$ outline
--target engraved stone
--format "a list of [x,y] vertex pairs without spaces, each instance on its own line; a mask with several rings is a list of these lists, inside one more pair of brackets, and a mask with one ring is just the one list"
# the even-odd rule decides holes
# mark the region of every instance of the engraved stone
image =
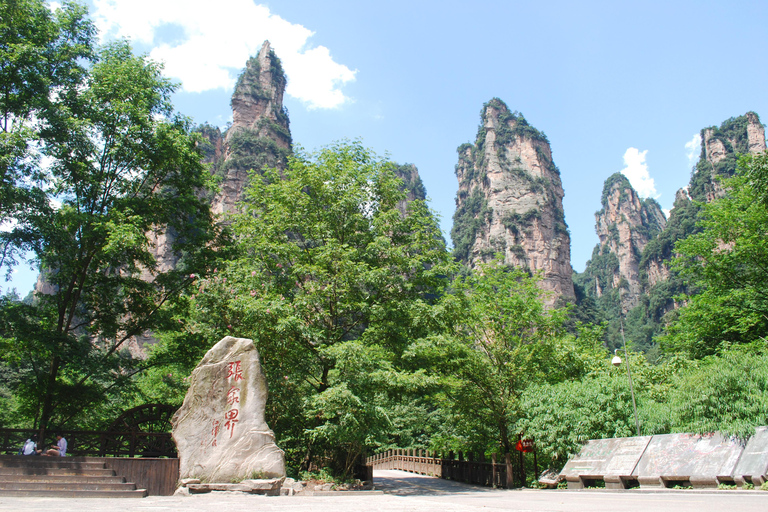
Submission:
[[274,435],[265,422],[265,408],[267,397],[267,387],[259,356],[252,340],[227,336],[210,349],[192,373],[190,386],[182,406],[173,417],[173,437],[177,446],[180,462],[180,479],[195,478],[204,483],[229,483],[256,478],[283,478],[285,474],[284,452],[276,446]]

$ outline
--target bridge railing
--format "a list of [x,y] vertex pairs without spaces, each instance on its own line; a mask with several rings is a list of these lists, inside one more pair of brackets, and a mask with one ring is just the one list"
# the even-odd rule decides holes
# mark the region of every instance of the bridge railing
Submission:
[[[120,457],[177,457],[176,447],[170,433],[160,433],[135,431],[127,432],[113,432],[62,430],[61,433],[68,443],[68,456]],[[26,440],[40,432],[30,429],[0,429],[0,454],[16,454]],[[47,449],[57,441],[49,431],[44,441],[38,440],[38,449]]]
[[507,453],[500,463],[497,458],[494,454],[489,462],[481,456],[474,456],[470,454],[465,457],[460,451],[457,458],[451,452],[447,457],[443,457],[433,452],[423,450],[391,449],[366,458],[366,464],[374,469],[389,470],[398,470],[496,488],[513,488],[517,484],[524,485],[524,475],[519,469],[514,467],[513,458]]

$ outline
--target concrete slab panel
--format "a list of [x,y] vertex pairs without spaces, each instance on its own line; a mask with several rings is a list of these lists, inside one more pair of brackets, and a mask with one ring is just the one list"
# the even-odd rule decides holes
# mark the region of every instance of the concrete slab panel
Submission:
[[733,476],[742,480],[744,476],[752,478],[758,477],[761,482],[765,480],[768,475],[768,427],[767,426],[757,427],[756,432],[749,440],[733,472]]
[[578,455],[570,459],[561,472],[561,476],[567,479],[572,480],[580,476],[624,476],[631,475],[643,452],[651,440],[651,436],[642,436],[640,437],[616,438],[609,439],[591,440],[584,445]]
[[699,476],[712,477],[732,475],[743,449],[739,443],[728,438],[724,438],[720,433],[702,435],[694,434],[670,434],[653,436],[637,466],[635,474],[639,477],[654,477]]

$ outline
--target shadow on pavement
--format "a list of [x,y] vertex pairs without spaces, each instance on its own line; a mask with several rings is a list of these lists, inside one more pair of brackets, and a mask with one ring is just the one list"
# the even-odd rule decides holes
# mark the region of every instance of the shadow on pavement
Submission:
[[402,496],[462,494],[484,492],[490,493],[499,492],[500,490],[448,480],[396,470],[374,470],[374,488],[389,494]]

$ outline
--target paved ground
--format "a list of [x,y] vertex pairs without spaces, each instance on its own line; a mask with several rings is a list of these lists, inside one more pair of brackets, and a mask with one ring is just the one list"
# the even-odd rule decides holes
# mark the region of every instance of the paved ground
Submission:
[[577,491],[493,490],[396,471],[375,471],[374,478],[377,487],[384,493],[339,493],[333,496],[264,497],[222,493],[185,497],[150,497],[142,499],[110,499],[0,498],[0,510],[32,512],[89,512],[94,511],[127,512],[183,511],[194,512],[297,511],[320,512],[425,512],[429,511],[452,512],[464,511],[573,512],[587,511],[602,512],[650,511],[657,512],[719,512],[725,510],[743,512],[766,512],[768,508],[768,492],[760,491],[743,492],[729,491],[703,493],[696,491],[669,491],[661,493],[616,491]]

